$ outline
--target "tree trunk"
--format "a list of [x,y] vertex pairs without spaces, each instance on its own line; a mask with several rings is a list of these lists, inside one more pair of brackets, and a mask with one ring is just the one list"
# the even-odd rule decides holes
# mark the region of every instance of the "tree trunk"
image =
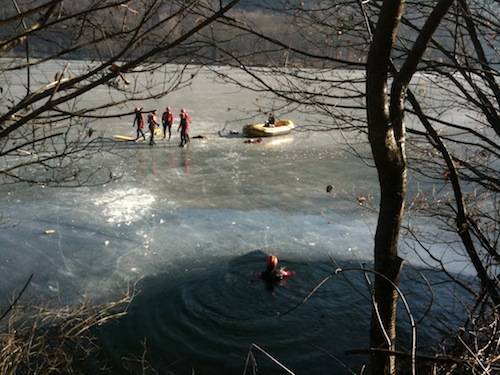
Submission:
[[[375,305],[373,310],[370,337],[370,348],[395,351],[397,294],[395,287],[397,283],[402,261],[398,256],[398,237],[404,206],[404,199],[406,192],[406,165],[402,148],[404,137],[397,139],[390,122],[387,84],[390,55],[400,18],[403,10],[402,1],[384,2],[369,53],[367,64],[366,102],[367,106],[368,135],[378,174],[381,192],[379,217],[376,230],[374,251],[376,272],[386,277],[390,282],[377,274],[374,285]],[[372,374],[395,374],[396,370],[395,357],[379,352],[373,352],[370,356],[370,369]]]
[[[398,255],[398,243],[400,227],[404,211],[404,201],[407,189],[407,173],[405,143],[404,107],[408,85],[433,34],[454,0],[440,0],[426,21],[399,73],[395,72],[389,101],[387,82],[391,63],[391,52],[403,10],[403,0],[400,1],[384,1],[379,17],[374,37],[370,49],[367,62],[367,81],[366,85],[367,105],[368,135],[379,179],[381,197],[374,249],[376,274],[374,290],[375,304],[372,314],[370,338],[370,348],[395,351],[396,329],[396,316],[398,295],[396,289],[402,262]],[[375,351],[370,357],[370,366],[372,374],[396,374],[395,358]]]

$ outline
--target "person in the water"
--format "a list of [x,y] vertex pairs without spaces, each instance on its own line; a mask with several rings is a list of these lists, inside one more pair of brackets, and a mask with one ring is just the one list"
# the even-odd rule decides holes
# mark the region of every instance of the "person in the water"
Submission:
[[278,267],[279,261],[277,257],[273,255],[269,255],[266,259],[266,267],[265,271],[261,272],[260,277],[264,280],[270,282],[278,282],[294,275],[296,273],[284,267]]

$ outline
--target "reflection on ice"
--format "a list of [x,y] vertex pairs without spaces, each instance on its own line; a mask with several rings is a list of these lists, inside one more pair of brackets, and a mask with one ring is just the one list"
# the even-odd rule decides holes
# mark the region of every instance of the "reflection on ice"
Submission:
[[274,148],[291,144],[294,140],[294,136],[284,136],[277,138],[268,140],[264,143],[264,147],[269,148]]
[[151,208],[151,206],[155,200],[155,197],[145,189],[137,188],[129,188],[127,189],[118,189],[109,191],[94,199],[93,200],[94,205],[102,207],[102,213],[106,218],[108,223],[124,223],[129,224],[145,216]]

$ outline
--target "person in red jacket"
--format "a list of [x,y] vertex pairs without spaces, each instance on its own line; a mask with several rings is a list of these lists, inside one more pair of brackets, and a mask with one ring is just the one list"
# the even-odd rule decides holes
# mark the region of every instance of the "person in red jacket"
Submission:
[[142,129],[144,128],[144,119],[142,113],[142,107],[136,107],[134,110],[135,115],[133,123],[132,127],[133,126],[137,126],[137,135],[135,140],[138,140],[140,135],[142,135],[143,139],[146,140],[145,135]]
[[162,115],[163,135],[164,133],[163,139],[167,138],[166,137],[166,132],[168,128],[168,135],[169,135],[168,139],[170,142],[171,136],[171,128],[173,124],[174,119],[173,112],[172,112],[170,107],[166,107],[165,113],[164,111]]
[[183,147],[189,143],[189,130],[191,119],[190,115],[188,114],[184,108],[182,108],[180,112],[180,121],[179,126],[177,131],[181,130],[181,141],[179,145],[179,147]]
[[268,282],[278,282],[282,280],[286,279],[295,275],[295,272],[288,269],[284,267],[278,267],[279,259],[274,255],[268,255],[266,258],[266,270],[260,273],[260,278]]

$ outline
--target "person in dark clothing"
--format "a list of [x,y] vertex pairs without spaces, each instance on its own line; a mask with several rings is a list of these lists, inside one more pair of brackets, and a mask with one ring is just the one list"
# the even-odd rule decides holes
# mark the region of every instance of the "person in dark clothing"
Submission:
[[135,113],[134,121],[132,127],[137,126],[137,129],[136,142],[139,138],[141,134],[143,138],[145,140],[146,140],[145,135],[142,129],[144,128],[144,119],[142,113],[142,108],[136,107],[134,111]]
[[173,114],[170,107],[166,107],[165,111],[162,115],[163,135],[163,139],[167,138],[166,137],[166,132],[168,128],[168,139],[170,142],[171,136],[171,129],[173,124],[174,118]]
[[150,139],[149,143],[150,145],[154,145],[155,144],[154,139],[154,135],[156,127],[159,125],[157,119],[157,112],[155,109],[152,113],[148,114],[147,120],[148,118],[148,125],[150,133]]
[[266,122],[265,121],[265,126],[268,127],[275,127],[275,118],[273,113],[271,111],[268,116],[268,118]]
[[181,109],[180,114],[180,121],[178,129],[178,132],[180,129],[181,133],[181,141],[179,145],[179,147],[183,147],[189,143],[189,130],[191,119],[190,115],[184,110],[186,109]]

